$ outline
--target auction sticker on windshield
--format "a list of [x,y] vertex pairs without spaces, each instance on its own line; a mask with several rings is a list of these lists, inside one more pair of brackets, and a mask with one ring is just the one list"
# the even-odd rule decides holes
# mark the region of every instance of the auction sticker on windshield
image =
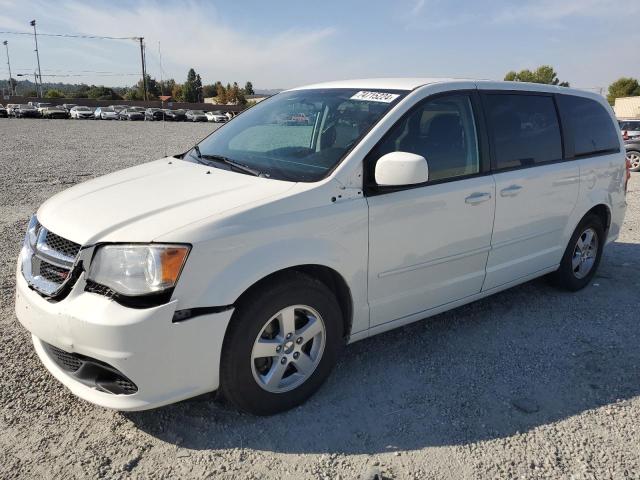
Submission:
[[359,91],[350,98],[351,100],[370,101],[386,103],[390,103],[400,96],[398,94],[394,94],[382,92],[368,91]]

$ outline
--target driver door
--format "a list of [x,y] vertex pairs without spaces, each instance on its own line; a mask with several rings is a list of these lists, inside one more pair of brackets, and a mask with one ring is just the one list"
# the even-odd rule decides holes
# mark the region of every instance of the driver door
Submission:
[[[490,245],[495,206],[495,185],[492,175],[486,174],[488,167],[481,159],[485,149],[480,147],[477,123],[479,111],[476,93],[464,91],[429,97],[412,109],[392,128],[367,157],[369,221],[369,249],[368,294],[372,327],[429,310],[481,292]],[[429,180],[423,184],[390,190],[375,185],[375,162],[383,155],[393,151],[406,151],[426,157],[429,168]]]

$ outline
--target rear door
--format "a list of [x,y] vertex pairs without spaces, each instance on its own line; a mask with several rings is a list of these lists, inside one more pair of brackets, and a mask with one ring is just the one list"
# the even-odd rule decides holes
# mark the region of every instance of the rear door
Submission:
[[577,201],[579,186],[579,164],[574,161],[564,161],[563,139],[554,95],[534,92],[502,92],[491,91],[482,94],[492,151],[492,166],[496,187],[496,211],[491,246],[483,290],[488,290],[523,278],[559,264],[565,248],[564,231]]
[[[372,327],[440,306],[480,292],[484,278],[494,213],[494,180],[481,160],[483,149],[477,121],[481,116],[476,90],[450,93],[428,98],[414,107],[392,128],[366,159],[367,197],[369,208],[369,265],[368,292]],[[405,151],[426,157],[429,167],[429,180],[424,184],[404,188],[386,189],[375,185],[374,173],[376,161],[383,155],[393,151]]]

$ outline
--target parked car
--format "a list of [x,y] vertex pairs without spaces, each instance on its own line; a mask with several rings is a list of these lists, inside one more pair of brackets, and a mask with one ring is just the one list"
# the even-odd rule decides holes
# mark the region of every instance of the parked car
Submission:
[[199,122],[207,122],[208,120],[206,116],[203,111],[199,110],[187,110],[185,116],[186,121]]
[[181,109],[174,110],[168,109],[164,109],[165,115],[165,120],[170,121],[182,121],[186,120],[185,111]]
[[640,137],[640,120],[619,120],[619,124],[622,134],[625,139],[630,139],[636,137]]
[[635,137],[635,138],[625,141],[625,145],[626,157],[629,164],[630,171],[635,172],[640,171],[640,137]]
[[129,106],[125,105],[111,105],[108,107],[112,108],[116,113],[122,112],[121,111],[126,109]]
[[149,121],[160,121],[164,120],[165,115],[165,111],[159,108],[149,108],[145,110],[144,116],[144,120]]
[[39,117],[40,115],[38,110],[34,107],[30,105],[26,104],[21,104],[13,109],[14,115],[17,118],[28,118],[26,117],[32,118]]
[[144,120],[145,116],[145,109],[141,107],[127,107],[126,109],[120,110],[117,114],[119,120]]
[[8,113],[6,108],[1,104],[0,105],[0,117],[5,118],[9,117],[8,116]]
[[7,104],[6,108],[8,116],[11,117],[15,117],[15,109],[20,105],[16,104]]
[[72,104],[66,103],[61,106],[69,113],[70,113],[71,109],[77,106],[77,104]]
[[98,107],[94,112],[94,118],[104,120],[114,120],[118,119],[118,115],[113,107]]
[[50,106],[48,107],[44,107],[40,112],[41,117],[44,118],[52,119],[56,118],[60,119],[64,118],[64,119],[68,118],[68,112],[61,106]]
[[85,106],[75,106],[70,109],[70,119],[90,119],[94,118],[94,111],[92,108]]
[[229,121],[226,115],[219,111],[210,111],[205,113],[206,118],[210,122],[221,123]]
[[39,116],[42,116],[42,113],[44,109],[50,107],[54,105],[52,103],[44,102],[36,102],[33,106],[37,109]]
[[[282,92],[256,105],[183,154],[140,165],[75,186],[48,199],[30,220],[17,267],[16,311],[45,367],[75,394],[91,402],[119,410],[145,410],[218,389],[238,409],[262,415],[290,409],[308,399],[328,377],[344,345],[446,311],[547,274],[561,288],[574,292],[590,285],[606,245],[618,237],[623,222],[628,174],[622,142],[613,112],[602,96],[584,91],[546,85],[502,82],[430,79],[377,79],[334,82]],[[295,111],[302,97],[318,120],[309,129],[272,123],[280,114]]]

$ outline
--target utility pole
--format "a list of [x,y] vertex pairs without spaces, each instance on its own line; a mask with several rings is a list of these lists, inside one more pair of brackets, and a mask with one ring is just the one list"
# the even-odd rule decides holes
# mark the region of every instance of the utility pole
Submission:
[[43,97],[42,84],[42,78],[39,57],[37,38],[36,25],[36,20],[32,20],[30,23],[31,27],[32,25],[34,30],[35,50],[37,59],[38,73],[39,78],[40,82],[39,95],[41,99]]
[[140,45],[141,58],[142,74],[143,88],[143,92],[144,100],[146,101],[148,100],[147,91],[146,67],[145,54],[144,41],[144,37],[138,37]]
[[8,48],[8,40],[7,42],[6,40],[2,42],[6,49],[7,61],[8,68],[9,74],[9,95],[15,95],[15,90],[12,81],[12,77],[10,65],[9,51]]

